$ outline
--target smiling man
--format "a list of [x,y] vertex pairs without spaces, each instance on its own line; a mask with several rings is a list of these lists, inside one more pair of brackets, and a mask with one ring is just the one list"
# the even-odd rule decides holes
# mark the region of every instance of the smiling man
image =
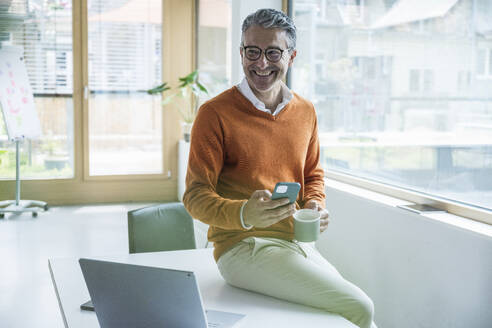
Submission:
[[[373,327],[373,303],[364,292],[341,276],[336,269],[309,244],[293,241],[293,213],[300,208],[312,208],[321,213],[320,232],[328,228],[329,216],[325,208],[324,173],[320,165],[320,152],[316,114],[312,103],[292,92],[283,81],[296,56],[296,29],[291,19],[280,11],[261,8],[243,21],[240,53],[245,77],[242,82],[202,105],[193,126],[185,191],[183,202],[191,215],[209,225],[208,239],[214,243],[214,255],[222,276],[231,285],[340,314],[360,327]],[[296,203],[289,205],[287,199],[271,200],[271,192],[277,182],[298,182],[302,186]]]

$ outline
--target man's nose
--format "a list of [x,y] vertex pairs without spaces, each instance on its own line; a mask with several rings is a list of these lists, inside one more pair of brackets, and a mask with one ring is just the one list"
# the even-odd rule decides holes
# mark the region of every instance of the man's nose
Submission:
[[260,57],[257,61],[257,66],[259,66],[261,68],[266,68],[269,64],[269,63],[264,52],[263,52]]

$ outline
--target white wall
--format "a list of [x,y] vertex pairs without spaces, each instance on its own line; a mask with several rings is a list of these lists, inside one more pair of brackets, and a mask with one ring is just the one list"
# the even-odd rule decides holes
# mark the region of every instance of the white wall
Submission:
[[481,328],[492,327],[492,241],[492,237],[463,229],[391,206],[379,203],[333,188],[327,187],[327,207],[330,211],[332,220],[328,229],[321,237],[317,244],[318,249],[340,272],[345,278],[362,288],[372,299],[375,305],[375,320],[379,328],[411,328],[424,327],[435,328],[446,327]]

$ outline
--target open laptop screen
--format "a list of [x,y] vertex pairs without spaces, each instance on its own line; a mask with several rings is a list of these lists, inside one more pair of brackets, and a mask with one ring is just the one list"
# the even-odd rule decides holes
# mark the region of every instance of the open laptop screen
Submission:
[[79,261],[92,301],[94,305],[99,323],[102,328],[147,327],[207,327],[207,323],[198,286],[193,272],[173,270],[169,269],[127,264],[87,259],[80,259]]

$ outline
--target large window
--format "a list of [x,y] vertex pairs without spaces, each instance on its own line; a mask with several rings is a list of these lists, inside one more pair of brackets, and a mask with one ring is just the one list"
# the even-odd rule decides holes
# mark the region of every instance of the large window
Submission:
[[[54,0],[0,0],[0,41],[3,46],[23,46],[30,83],[35,94],[36,107],[42,128],[42,137],[22,144],[21,161],[22,199],[42,199],[51,205],[96,202],[145,201],[172,201],[176,199],[177,155],[177,144],[180,138],[179,114],[170,106],[162,107],[160,95],[149,95],[145,91],[167,81],[173,88],[178,78],[194,70],[195,0],[84,0],[78,1]],[[2,118],[0,121],[0,199],[11,199],[15,192],[15,184],[8,180],[15,179],[15,148],[13,142],[8,142]]]
[[[77,154],[89,159],[85,169],[88,176],[142,174],[163,174],[162,109],[160,97],[147,95],[145,91],[162,82],[162,0],[104,0],[87,0],[87,44],[82,45],[82,53],[87,49],[88,56],[82,64],[89,80],[84,85],[84,100],[88,105],[87,137],[88,141],[87,154]],[[35,106],[41,123],[42,133],[40,139],[24,141],[21,148],[21,171],[23,179],[36,178],[74,178],[74,68],[72,18],[73,8],[71,1],[15,0],[1,5],[0,42],[5,46],[22,46],[29,79],[35,98]],[[9,179],[15,178],[15,144],[9,140],[0,114],[0,178]],[[75,78],[80,84],[85,74],[81,72]],[[78,121],[79,126],[85,123]]]
[[[20,162],[22,178],[68,178],[74,175],[73,110],[73,68],[72,45],[72,1],[43,1],[39,0],[19,1],[7,1],[8,8],[2,7],[0,27],[0,40],[4,47],[22,47],[24,60],[34,96],[35,105],[42,129],[42,136],[38,139],[24,141],[21,146]],[[15,144],[8,139],[2,116],[0,114],[0,179],[8,179],[15,178],[16,165],[15,154]]]
[[491,75],[492,23],[492,3],[486,0],[425,1],[405,0],[371,1],[339,0],[295,0],[293,8],[293,17],[298,29],[298,54],[292,70],[292,88],[314,102],[318,114],[323,165],[325,169],[400,187],[444,199],[492,210],[492,84]]
[[162,79],[161,63],[162,59],[161,49],[162,11],[161,0],[88,0],[88,65],[89,85],[86,93],[90,93],[89,104],[89,175],[161,174],[163,170],[162,145],[162,107],[160,97],[148,95],[145,91],[159,84]]

